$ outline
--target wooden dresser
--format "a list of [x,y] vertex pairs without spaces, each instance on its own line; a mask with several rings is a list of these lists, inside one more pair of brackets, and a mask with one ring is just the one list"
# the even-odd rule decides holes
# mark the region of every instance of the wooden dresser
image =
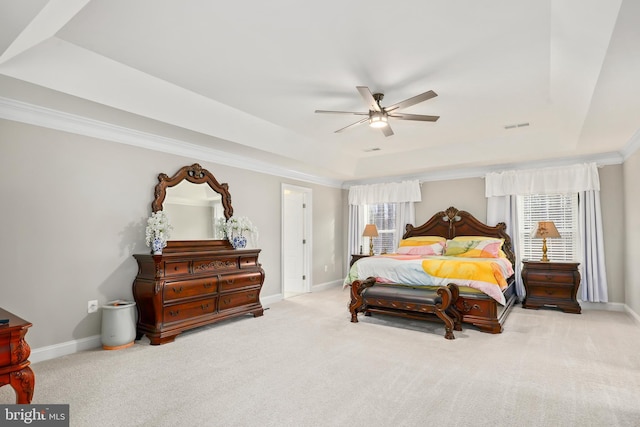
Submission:
[[535,309],[545,306],[554,306],[568,313],[581,313],[581,308],[576,298],[577,292],[580,282],[580,274],[578,270],[579,263],[571,262],[557,262],[523,261],[522,277],[526,292],[526,296],[522,304],[523,308],[531,308]]
[[35,376],[30,366],[30,361],[28,360],[31,350],[24,338],[28,330],[32,325],[31,323],[22,319],[7,311],[0,308],[0,318],[9,322],[0,324],[0,386],[8,384],[14,389],[16,396],[16,403],[21,404],[29,404],[33,396],[35,381]]
[[178,334],[186,330],[234,317],[251,314],[255,317],[263,315],[263,308],[259,298],[265,275],[258,260],[260,249],[236,249],[224,246],[204,248],[196,242],[192,247],[186,242],[169,242],[175,246],[168,246],[162,255],[139,254],[134,256],[138,262],[139,272],[133,284],[133,293],[138,311],[137,332],[137,340],[146,334],[153,346],[173,341]]

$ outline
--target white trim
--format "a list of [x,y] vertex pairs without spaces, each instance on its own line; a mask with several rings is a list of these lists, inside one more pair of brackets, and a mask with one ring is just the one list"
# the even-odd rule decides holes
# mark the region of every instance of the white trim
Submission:
[[[281,241],[284,241],[284,231],[287,224],[285,222],[285,190],[289,189],[304,194],[304,198],[305,208],[303,212],[304,236],[306,241],[303,247],[303,275],[306,279],[303,288],[304,292],[311,292],[312,274],[311,266],[313,242],[312,238],[313,220],[312,210],[313,192],[311,188],[288,184],[286,183],[281,183]],[[286,259],[284,252],[284,245],[281,248],[281,271],[284,272],[285,270],[284,260]],[[281,291],[284,293],[284,281],[283,279]]]
[[582,309],[589,310],[597,310],[612,311],[625,312],[625,305],[622,303],[618,303],[608,302],[604,303],[594,302],[590,302],[578,300],[580,305]]
[[621,151],[622,156],[625,161],[639,149],[640,149],[640,129],[638,129],[631,138],[625,147]]
[[484,178],[488,173],[495,172],[499,172],[511,169],[528,169],[565,166],[586,163],[596,163],[599,167],[609,165],[622,164],[626,158],[622,152],[609,152],[596,155],[579,156],[555,159],[545,161],[498,164],[484,167],[472,168],[449,169],[441,171],[427,172],[419,174],[377,178],[362,180],[345,181],[342,186],[343,189],[348,189],[354,185],[358,185],[380,183],[384,183],[394,181],[413,180],[417,179],[421,182],[429,182],[458,179],[473,178]]
[[255,159],[229,153],[211,148],[201,146],[184,141],[152,134],[68,113],[7,98],[0,96],[0,118],[72,133],[157,151],[212,162],[218,164],[229,166],[331,187],[340,188],[343,182],[288,169]]
[[633,310],[626,304],[624,304],[625,311],[631,315],[631,317],[633,317],[640,326],[640,315]]
[[344,281],[340,280],[334,280],[334,281],[317,284],[312,286],[312,292],[324,291],[325,290],[331,289],[335,287],[342,287]]
[[261,303],[265,308],[284,299],[284,297],[282,293],[278,293],[280,294],[270,295],[272,296],[262,297],[261,295],[260,299]]
[[32,349],[29,359],[31,363],[35,363],[52,359],[76,353],[82,351],[91,350],[102,347],[102,340],[101,335],[95,335],[89,337],[78,339],[35,349]]

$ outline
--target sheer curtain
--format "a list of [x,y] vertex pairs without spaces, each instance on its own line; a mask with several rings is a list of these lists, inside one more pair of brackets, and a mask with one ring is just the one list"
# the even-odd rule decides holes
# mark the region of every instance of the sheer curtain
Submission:
[[581,284],[580,299],[584,301],[595,302],[608,302],[608,297],[603,235],[599,191],[591,190],[579,192],[578,217],[580,232],[582,259],[584,266],[582,271]]
[[415,219],[415,202],[421,202],[421,192],[419,180],[405,181],[399,183],[388,183],[353,186],[349,188],[349,219],[348,242],[348,257],[352,254],[359,253],[359,244],[362,231],[364,227],[364,219],[363,205],[386,203],[396,203],[396,236],[403,236],[406,224],[413,224]]
[[399,241],[404,234],[406,229],[406,225],[409,224],[415,225],[415,207],[414,202],[407,202],[403,203],[398,203],[396,211],[397,216],[396,221],[396,240],[393,245],[397,248],[399,245]]
[[522,264],[520,254],[517,249],[520,245],[519,230],[519,225],[517,209],[516,195],[507,195],[503,196],[488,197],[487,210],[487,225],[495,225],[503,221],[507,225],[506,232],[511,238],[516,259],[514,268],[516,285],[516,295],[521,302],[525,295],[525,291],[521,276]]
[[362,207],[359,205],[349,205],[348,242],[348,246],[347,261],[345,265],[349,265],[351,254],[357,254],[360,250],[360,240],[362,232],[364,228]]
[[[511,230],[510,234],[512,238],[518,234],[517,213],[513,207],[516,195],[539,194],[556,194],[579,193],[579,212],[581,255],[580,263],[581,281],[581,300],[593,302],[608,302],[606,271],[600,203],[600,186],[596,163],[589,163],[570,166],[516,171],[508,171],[487,174],[485,183],[488,202],[487,218],[489,223],[505,221]],[[517,289],[519,298],[524,295],[524,290],[521,284]],[[520,268],[521,263],[519,258],[515,268]],[[515,240],[513,248],[517,248]],[[517,279],[521,279],[519,273]]]

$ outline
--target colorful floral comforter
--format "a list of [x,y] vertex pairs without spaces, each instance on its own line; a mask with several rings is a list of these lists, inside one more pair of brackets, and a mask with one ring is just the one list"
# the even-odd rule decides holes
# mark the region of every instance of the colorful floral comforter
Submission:
[[376,277],[378,282],[403,284],[416,287],[423,286],[445,286],[450,283],[473,288],[486,294],[504,306],[505,300],[502,290],[507,287],[506,279],[515,273],[510,262],[507,258],[469,258],[459,257],[388,254],[363,258],[354,263],[343,285],[348,286],[355,280]]

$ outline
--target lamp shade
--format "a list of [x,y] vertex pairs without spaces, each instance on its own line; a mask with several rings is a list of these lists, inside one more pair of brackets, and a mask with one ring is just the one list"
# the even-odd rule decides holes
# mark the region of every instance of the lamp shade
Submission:
[[378,233],[377,228],[375,224],[367,224],[364,230],[362,235],[365,237],[378,237]]
[[531,238],[559,238],[561,237],[553,221],[540,221],[537,227],[532,231]]

